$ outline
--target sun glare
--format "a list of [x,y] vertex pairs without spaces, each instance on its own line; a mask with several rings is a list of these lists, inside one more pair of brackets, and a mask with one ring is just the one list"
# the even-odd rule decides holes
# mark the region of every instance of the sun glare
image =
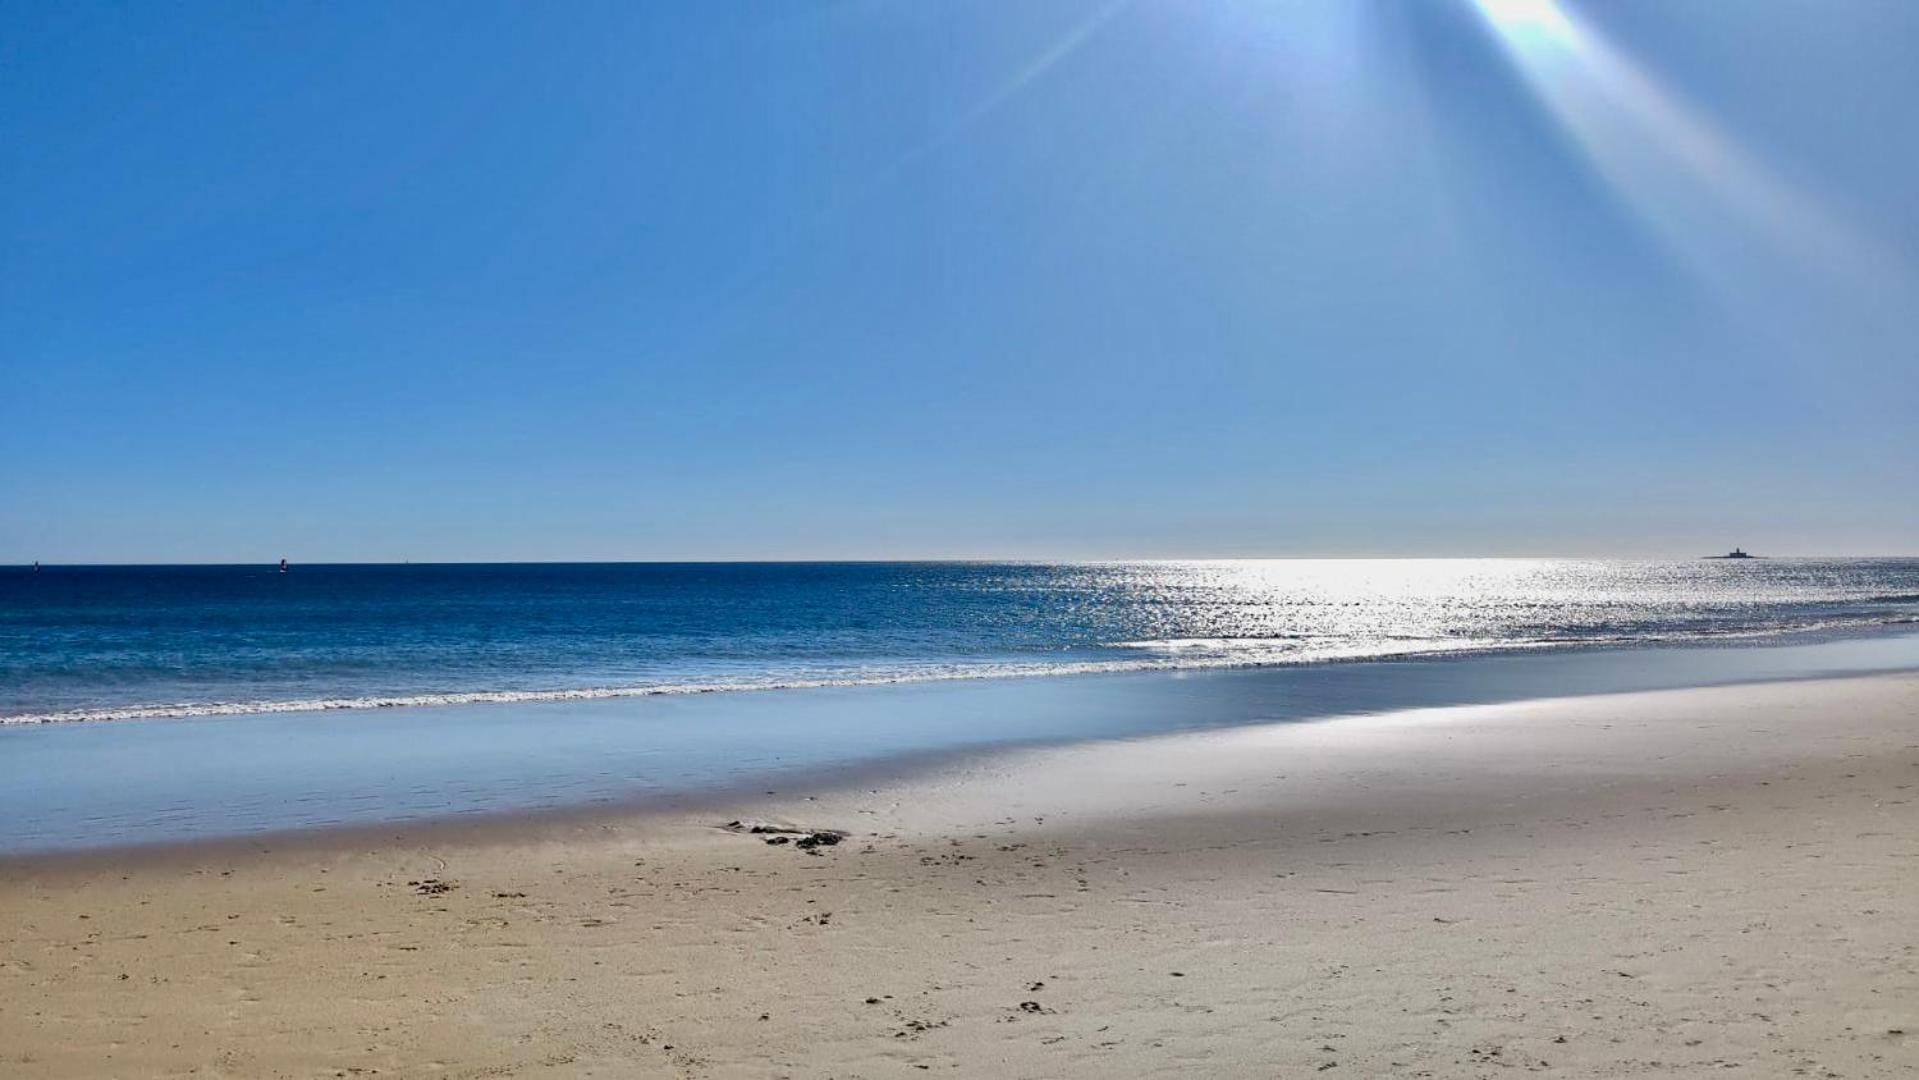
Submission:
[[1636,207],[1672,249],[1713,280],[1726,284],[1743,275],[1750,239],[1760,237],[1863,288],[1906,279],[1896,260],[1834,218],[1743,148],[1705,114],[1690,105],[1579,17],[1577,10],[1559,0],[1472,0],[1520,73],[1622,198]]
[[1555,0],[1475,0],[1485,16],[1505,32],[1522,32],[1561,36],[1570,32],[1571,26],[1566,16],[1559,8]]

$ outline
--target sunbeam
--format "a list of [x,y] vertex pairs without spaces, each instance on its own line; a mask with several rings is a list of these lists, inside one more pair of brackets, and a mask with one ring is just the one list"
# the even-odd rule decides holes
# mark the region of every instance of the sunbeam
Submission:
[[1733,141],[1558,0],[1474,0],[1516,68],[1616,192],[1656,229],[1658,237],[1705,275],[1723,284],[1742,274],[1754,256],[1785,256],[1829,277],[1878,289],[1907,284],[1907,272],[1896,256],[1857,232]]

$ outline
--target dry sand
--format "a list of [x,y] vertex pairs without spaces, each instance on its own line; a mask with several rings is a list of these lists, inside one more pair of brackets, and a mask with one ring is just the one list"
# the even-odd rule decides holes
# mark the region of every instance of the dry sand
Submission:
[[[667,1076],[816,1077],[1321,1076],[1912,1076],[1919,1056],[1919,677],[1891,676],[1468,707],[1011,753],[944,766],[873,789],[776,795],[720,814],[521,821],[0,863],[0,1074],[9,1077]],[[845,843],[809,851],[714,827],[728,817],[848,830]]]

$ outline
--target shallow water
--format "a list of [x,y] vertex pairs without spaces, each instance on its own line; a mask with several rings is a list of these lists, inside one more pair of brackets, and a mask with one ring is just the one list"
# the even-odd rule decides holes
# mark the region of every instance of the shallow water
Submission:
[[1883,634],[1765,645],[1608,648],[1215,670],[1004,679],[617,699],[210,716],[114,723],[15,725],[0,731],[0,852],[13,853],[723,792],[729,789],[801,791],[831,783],[862,762],[1007,745],[1116,737],[1402,708],[1786,678],[1919,669],[1919,634]]

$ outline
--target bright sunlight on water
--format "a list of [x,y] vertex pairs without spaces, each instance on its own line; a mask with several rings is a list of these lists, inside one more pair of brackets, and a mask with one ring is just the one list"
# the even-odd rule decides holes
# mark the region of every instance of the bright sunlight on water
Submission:
[[0,570],[0,719],[21,722],[226,714],[390,705],[634,696],[686,692],[1132,670],[1249,666],[1586,645],[1765,637],[1805,631],[1866,629],[1919,619],[1919,562],[1908,560],[1632,561],[1489,559],[1483,560],[1309,560],[1038,564],[661,564],[350,566],[113,568]]

